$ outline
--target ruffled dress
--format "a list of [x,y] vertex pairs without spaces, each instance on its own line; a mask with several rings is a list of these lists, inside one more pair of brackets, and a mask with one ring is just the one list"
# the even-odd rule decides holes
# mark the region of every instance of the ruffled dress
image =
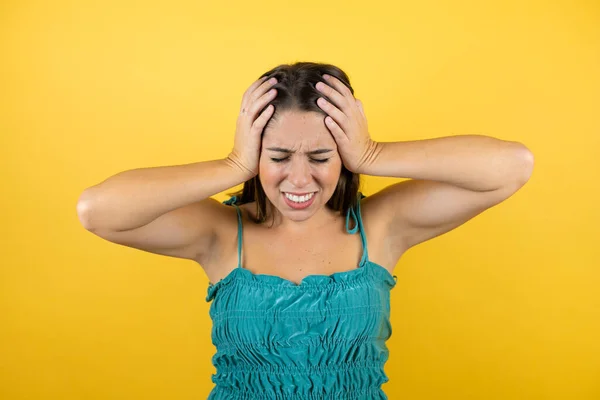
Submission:
[[[308,275],[298,284],[279,276],[253,273],[241,266],[242,232],[242,219],[235,195],[223,203],[236,207],[238,215],[238,267],[217,283],[208,285],[206,301],[211,303],[209,313],[213,323],[212,342],[217,350],[211,360],[217,372],[210,377],[214,385],[208,400],[315,399],[367,399],[371,400],[388,399],[381,386],[389,380],[383,369],[389,354],[386,343],[392,332],[390,321],[390,290],[396,285],[396,277],[383,267],[368,260],[367,244],[360,212],[360,202],[365,196],[359,193],[355,206],[350,209],[346,218],[346,231],[350,234],[360,233],[364,253],[357,269],[325,275]],[[354,228],[349,228],[350,218],[355,220]]]

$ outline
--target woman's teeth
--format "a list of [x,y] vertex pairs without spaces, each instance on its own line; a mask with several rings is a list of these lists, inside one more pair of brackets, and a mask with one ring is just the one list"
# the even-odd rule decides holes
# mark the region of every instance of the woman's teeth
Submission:
[[294,202],[299,203],[305,202],[309,200],[313,197],[314,193],[306,194],[308,195],[299,196],[293,195],[286,193],[283,194],[290,200]]

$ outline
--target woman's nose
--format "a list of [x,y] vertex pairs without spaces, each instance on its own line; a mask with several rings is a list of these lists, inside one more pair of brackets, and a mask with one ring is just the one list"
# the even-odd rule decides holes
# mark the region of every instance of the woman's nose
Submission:
[[293,160],[291,164],[289,172],[288,179],[296,188],[300,189],[306,186],[310,183],[311,179],[311,171],[307,161],[301,160]]

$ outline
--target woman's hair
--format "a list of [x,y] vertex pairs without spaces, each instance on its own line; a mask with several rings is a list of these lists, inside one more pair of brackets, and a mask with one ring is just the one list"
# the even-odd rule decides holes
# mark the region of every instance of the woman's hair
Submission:
[[[276,120],[284,111],[318,112],[324,116],[328,115],[318,106],[316,101],[320,96],[325,98],[331,103],[334,102],[316,88],[316,83],[321,81],[327,84],[322,77],[324,73],[335,77],[345,84],[354,95],[354,91],[351,86],[347,74],[339,68],[330,64],[307,62],[298,62],[294,64],[282,64],[261,75],[261,77],[276,78],[277,82],[273,87],[277,89],[277,95],[270,103],[275,107],[274,113],[263,130],[263,135],[273,120]],[[341,172],[335,191],[326,206],[333,210],[340,211],[344,216],[356,202],[361,176],[350,171],[342,164]],[[237,205],[256,201],[256,217],[254,222],[261,223],[266,221],[267,198],[258,175],[244,183],[242,190],[229,194],[237,197]]]

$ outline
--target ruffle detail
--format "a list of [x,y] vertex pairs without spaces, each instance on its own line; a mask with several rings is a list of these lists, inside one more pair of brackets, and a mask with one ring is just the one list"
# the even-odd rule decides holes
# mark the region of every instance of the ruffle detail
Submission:
[[383,284],[389,290],[393,289],[397,282],[397,276],[392,274],[386,269],[380,265],[370,261],[368,261],[354,270],[336,272],[329,275],[315,274],[304,277],[299,284],[285,278],[279,276],[266,274],[256,274],[245,268],[238,267],[233,270],[224,278],[214,284],[209,283],[207,289],[206,302],[210,302],[215,298],[217,291],[224,287],[231,285],[235,281],[241,285],[252,286],[276,286],[282,289],[299,290],[322,290],[326,288],[338,287],[358,284],[366,279]]
[[326,394],[312,393],[307,393],[303,392],[294,394],[285,393],[271,393],[246,391],[236,390],[232,388],[215,387],[209,396],[207,400],[388,400],[387,396],[380,387],[374,387],[356,390],[349,390],[345,389],[335,392]]

